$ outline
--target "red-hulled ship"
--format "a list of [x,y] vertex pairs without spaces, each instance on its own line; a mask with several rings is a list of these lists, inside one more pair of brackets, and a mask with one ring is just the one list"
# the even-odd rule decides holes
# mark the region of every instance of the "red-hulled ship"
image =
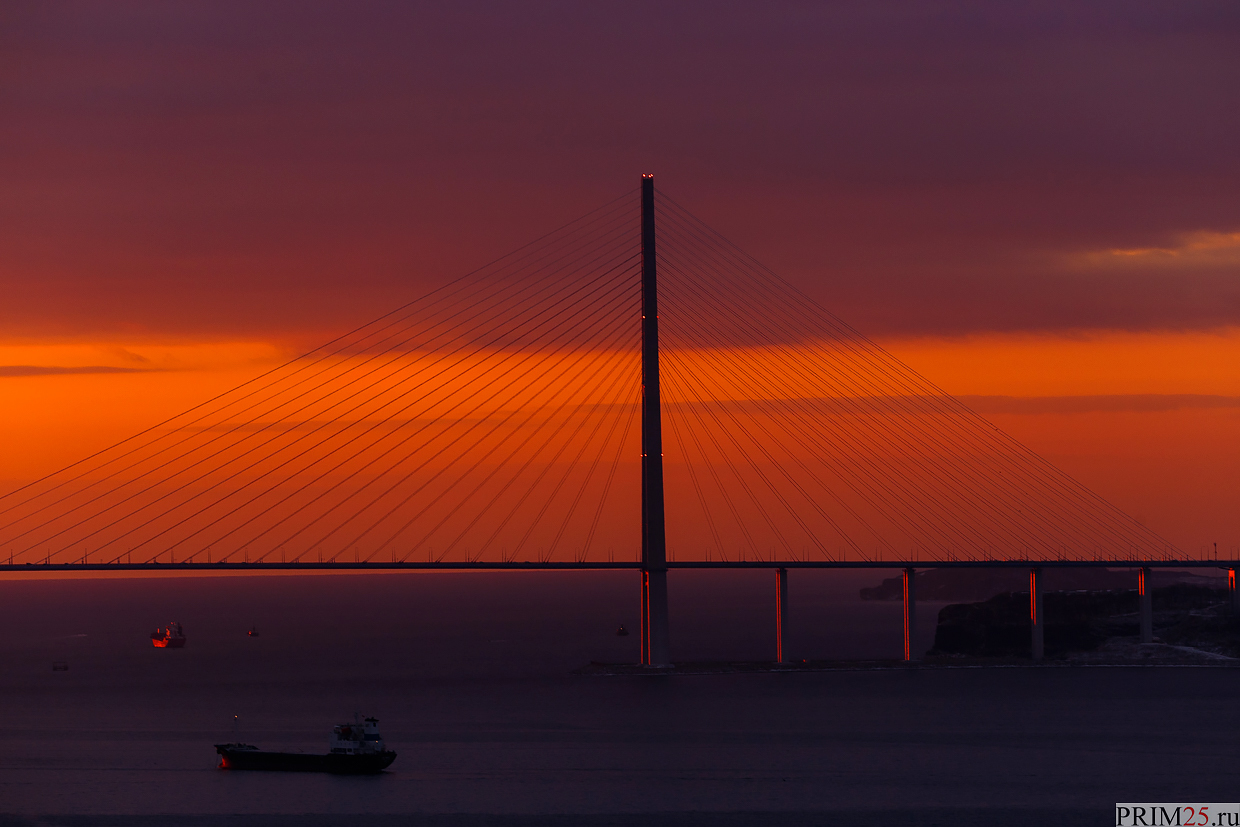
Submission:
[[252,745],[240,743],[216,744],[215,748],[221,758],[220,769],[322,772],[341,774],[372,774],[381,772],[393,763],[397,753],[388,750],[378,731],[376,718],[367,718],[354,723],[335,726],[329,738],[329,752],[325,754],[313,754],[263,751]]
[[182,648],[187,642],[180,623],[174,621],[169,623],[167,629],[157,629],[151,635],[151,640],[154,647],[161,648]]

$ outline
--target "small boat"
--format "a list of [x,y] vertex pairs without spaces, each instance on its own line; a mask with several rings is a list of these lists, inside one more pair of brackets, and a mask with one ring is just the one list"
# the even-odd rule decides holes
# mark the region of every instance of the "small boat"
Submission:
[[166,629],[157,629],[151,635],[151,640],[154,647],[159,648],[181,648],[185,646],[186,640],[181,624],[174,621],[169,623]]
[[256,627],[252,627],[246,634],[251,637],[256,637],[260,635]]
[[315,754],[263,751],[252,745],[241,743],[215,744],[215,748],[220,757],[220,769],[319,772],[339,774],[375,774],[381,772],[394,762],[396,753],[387,749],[378,731],[377,719],[370,717],[352,723],[335,726],[328,740],[329,751],[325,754]]
[[629,634],[628,630],[624,625],[620,625],[616,632],[616,636],[628,636]]

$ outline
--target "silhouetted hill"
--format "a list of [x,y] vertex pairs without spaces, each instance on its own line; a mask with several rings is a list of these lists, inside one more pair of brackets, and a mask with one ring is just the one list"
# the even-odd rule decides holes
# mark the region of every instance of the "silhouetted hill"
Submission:
[[[918,601],[945,602],[984,601],[996,595],[1010,592],[1029,591],[1029,570],[1024,568],[980,568],[976,569],[928,569],[916,573],[916,597]],[[1137,589],[1137,570],[1118,570],[1102,568],[1046,568],[1044,572],[1043,591],[1093,591]],[[1155,569],[1151,574],[1151,585],[1156,588],[1182,583],[1214,587],[1220,586],[1222,579],[1181,571]],[[864,600],[902,600],[902,577],[885,578],[879,586],[860,589],[860,597]]]
[[[982,657],[1029,657],[1031,653],[1030,605],[1028,591],[999,594],[981,602],[947,605],[940,610],[932,655]],[[1050,658],[1095,651],[1106,642],[1139,636],[1138,597],[1134,590],[1055,592],[1043,595],[1045,653]],[[1186,584],[1174,584],[1153,590],[1153,624],[1157,642],[1233,657],[1240,655],[1240,619],[1228,611],[1226,590]]]

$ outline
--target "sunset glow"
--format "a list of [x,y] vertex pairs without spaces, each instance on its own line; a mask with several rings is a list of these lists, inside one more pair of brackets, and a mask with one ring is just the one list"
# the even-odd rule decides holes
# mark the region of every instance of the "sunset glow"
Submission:
[[[1017,334],[889,340],[883,345],[965,403],[1185,549],[1196,551],[1230,530],[1230,504],[1240,490],[1227,470],[1240,460],[1240,444],[1231,438],[1240,416],[1240,379],[1228,366],[1240,363],[1240,334],[1224,333],[1096,333],[1068,336]],[[7,485],[17,487],[175,415],[282,363],[293,355],[288,344],[207,342],[196,344],[21,344],[0,348],[3,363],[27,368],[0,378]],[[785,363],[778,354],[759,348],[731,354],[668,353],[672,363],[693,371],[724,393],[719,400],[744,401],[744,388],[711,375],[712,365],[742,359],[767,364],[775,376]],[[671,534],[682,554],[701,555],[706,531],[685,479],[669,491],[669,510],[677,519]],[[682,479],[679,448],[669,442],[667,461],[671,481]],[[616,526],[609,530],[613,545],[626,533]],[[447,384],[435,393],[451,394]]]
[[[657,172],[666,260],[664,308],[669,531],[682,555],[717,545],[701,512],[713,463],[748,463],[785,447],[777,419],[754,419],[743,445],[728,445],[720,424],[761,402],[795,402],[820,378],[815,397],[838,395],[838,412],[876,404],[866,379],[825,377],[822,368],[848,356],[823,339],[812,312],[785,328],[776,315],[722,321],[727,308],[768,299],[707,247],[725,236],[798,292],[881,345],[907,366],[1184,552],[1240,546],[1235,508],[1240,348],[1233,291],[1240,242],[1226,177],[1208,165],[1221,149],[1210,136],[1235,113],[1216,80],[1193,84],[1202,128],[1165,135],[1146,118],[1187,105],[1164,87],[1135,85],[1124,95],[1037,85],[1061,71],[1055,35],[1043,32],[1012,83],[1039,107],[1016,106],[972,65],[1005,65],[1008,52],[983,37],[971,62],[938,62],[939,41],[910,34],[897,71],[876,53],[848,51],[853,68],[824,59],[836,37],[874,24],[844,11],[807,14],[808,42],[773,17],[753,29],[726,15],[684,42],[664,27],[618,26],[564,57],[578,68],[549,84],[545,67],[506,47],[465,70],[473,34],[451,15],[377,12],[341,21],[332,50],[307,47],[323,34],[308,18],[284,48],[271,45],[281,27],[221,11],[210,26],[170,9],[144,20],[160,37],[128,39],[97,9],[77,36],[53,10],[15,16],[20,72],[2,80],[10,112],[0,278],[0,485],[7,492],[164,421],[526,245],[605,203],[558,265],[566,285],[585,275],[590,248],[612,263],[585,292],[615,289],[636,254],[636,206],[616,207],[641,170]],[[557,386],[605,374],[553,372],[554,357],[529,354],[530,393],[452,408],[491,355],[460,363],[417,408],[444,430],[423,451],[481,417],[491,422]],[[901,473],[930,484],[932,465],[907,465],[911,442],[891,441],[863,419],[841,420],[823,462],[888,462],[897,491]],[[494,319],[468,334],[514,348],[538,328],[505,328],[501,270],[475,296],[497,289]],[[338,468],[328,441],[302,458],[359,480],[387,460],[383,441]],[[762,523],[761,464],[717,484],[760,487],[719,512]],[[618,452],[616,498],[636,497],[632,445]],[[467,305],[427,318],[419,336],[447,335]],[[559,43],[552,30],[513,18],[521,43]],[[656,31],[650,63],[634,63],[628,34]],[[743,30],[753,49],[728,59],[710,44]],[[477,451],[505,452],[525,437],[502,429]],[[619,521],[605,532],[631,556],[636,536]],[[313,406],[269,427],[317,427]],[[971,104],[963,110],[928,105],[945,88]],[[948,448],[925,443],[925,463],[956,462]],[[807,467],[779,482],[794,489],[819,473]],[[823,555],[848,540],[803,537]],[[1176,146],[1158,164],[1128,165],[1166,146]],[[711,71],[682,73],[684,49]],[[237,65],[204,59],[239,48]],[[446,359],[448,351],[431,349],[407,361]],[[77,101],[107,98],[125,105],[82,107]],[[353,410],[324,399],[327,417]],[[585,140],[585,122],[612,139]],[[290,435],[269,448],[309,445]],[[575,15],[556,26],[593,26]],[[595,101],[646,100],[623,108]]]

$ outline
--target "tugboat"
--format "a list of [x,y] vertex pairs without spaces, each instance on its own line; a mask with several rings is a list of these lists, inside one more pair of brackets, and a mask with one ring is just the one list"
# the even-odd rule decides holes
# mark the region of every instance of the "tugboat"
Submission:
[[313,754],[263,751],[252,745],[240,743],[216,744],[215,749],[221,757],[220,769],[322,772],[341,774],[375,774],[381,772],[393,763],[397,753],[387,750],[378,730],[377,719],[370,717],[334,727],[328,741],[328,754]]
[[251,637],[256,637],[260,634],[255,625],[246,634]]
[[151,635],[151,640],[154,647],[159,648],[181,648],[185,646],[186,640],[180,623],[174,621],[169,623],[166,629],[157,629]]

